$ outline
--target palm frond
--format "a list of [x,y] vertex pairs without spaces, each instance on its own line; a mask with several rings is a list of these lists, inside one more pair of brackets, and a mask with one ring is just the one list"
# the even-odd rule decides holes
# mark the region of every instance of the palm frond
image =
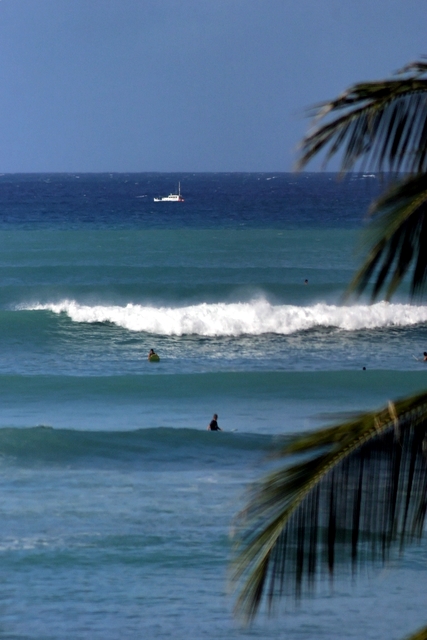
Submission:
[[375,221],[368,230],[368,237],[372,245],[365,262],[355,276],[349,287],[349,293],[354,292],[360,293],[367,288],[372,277],[376,278],[372,288],[373,301],[384,288],[386,292],[386,300],[390,298],[407,273],[412,269],[410,287],[412,296],[420,295],[423,291],[427,276],[427,173],[421,173],[393,184],[373,205],[371,211]]
[[422,56],[426,61],[421,60],[409,63],[397,72],[398,75],[403,75],[409,73],[413,73],[419,75],[424,75],[427,71],[427,56]]
[[275,597],[288,594],[299,595],[312,590],[320,577],[333,574],[338,566],[354,570],[365,562],[385,561],[394,547],[401,548],[421,536],[427,504],[427,392],[397,402],[380,411],[367,413],[342,424],[297,437],[278,452],[280,458],[292,457],[290,463],[274,471],[253,489],[248,506],[237,516],[236,557],[233,567],[233,582],[241,587],[235,610],[251,620],[264,600],[270,610]]
[[297,169],[302,169],[321,149],[326,151],[325,163],[340,150],[344,150],[340,168],[345,172],[350,170],[363,158],[373,171],[383,171],[419,173],[427,170],[427,77],[427,64],[420,61],[407,66],[392,79],[388,80],[355,84],[335,99],[316,106],[311,110],[314,120],[313,128],[302,141],[300,158],[297,164]]
[[427,640],[427,627],[424,627],[405,639],[406,640]]

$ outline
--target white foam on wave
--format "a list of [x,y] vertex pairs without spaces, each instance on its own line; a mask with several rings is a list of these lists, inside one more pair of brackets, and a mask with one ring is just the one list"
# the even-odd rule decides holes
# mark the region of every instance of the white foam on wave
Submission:
[[427,306],[415,306],[407,304],[392,304],[381,302],[371,305],[338,306],[321,303],[310,306],[274,305],[263,299],[259,299],[248,302],[232,303],[200,304],[182,307],[159,307],[130,304],[123,306],[84,305],[71,300],[65,300],[59,303],[37,304],[19,308],[29,310],[48,310],[57,314],[65,313],[76,323],[112,323],[131,331],[145,332],[158,335],[177,335],[194,334],[204,336],[221,336],[258,335],[269,333],[285,335],[318,327],[334,327],[342,330],[349,331],[387,327],[403,327],[427,322]]

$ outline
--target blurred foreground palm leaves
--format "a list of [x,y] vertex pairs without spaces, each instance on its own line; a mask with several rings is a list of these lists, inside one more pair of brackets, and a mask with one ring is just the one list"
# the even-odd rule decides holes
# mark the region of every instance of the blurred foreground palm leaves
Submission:
[[[233,580],[239,586],[236,611],[251,621],[264,601],[270,610],[277,596],[293,595],[298,597],[313,591],[319,579],[347,566],[354,572],[360,564],[386,561],[393,549],[402,550],[405,545],[421,537],[427,508],[427,397],[425,393],[392,403],[382,410],[364,414],[341,424],[295,437],[276,452],[276,457],[286,461],[284,466],[273,472],[253,488],[248,505],[237,517],[235,560],[233,566]],[[420,61],[407,66],[389,80],[356,84],[333,101],[314,107],[314,126],[302,142],[298,169],[302,168],[320,151],[325,152],[325,162],[340,151],[342,173],[359,167],[388,174],[383,195],[372,204],[371,245],[366,259],[350,286],[350,291],[359,293],[371,287],[373,300],[384,290],[388,299],[405,276],[410,276],[411,295],[421,295],[427,275],[427,75],[427,62]],[[427,627],[412,637],[427,640]]]
[[336,99],[313,108],[314,121],[313,128],[302,141],[300,159],[297,166],[300,170],[320,151],[325,151],[325,163],[338,151],[342,152],[341,167],[342,172],[369,166],[369,170],[388,173],[388,179],[393,178],[385,192],[371,207],[373,242],[366,260],[354,279],[351,288],[359,293],[365,289],[373,277],[372,299],[384,288],[388,299],[412,267],[411,288],[412,295],[421,293],[427,276],[427,253],[424,249],[427,234],[427,62],[417,62],[407,66],[389,80],[355,84]]

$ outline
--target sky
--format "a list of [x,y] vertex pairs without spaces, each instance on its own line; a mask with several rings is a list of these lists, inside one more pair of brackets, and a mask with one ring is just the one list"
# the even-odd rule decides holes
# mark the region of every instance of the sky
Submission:
[[[297,156],[296,147],[308,127],[307,108],[335,96],[356,81],[381,79],[427,53],[427,0],[0,0],[0,172],[180,172],[291,171]],[[316,162],[307,168],[317,170]]]

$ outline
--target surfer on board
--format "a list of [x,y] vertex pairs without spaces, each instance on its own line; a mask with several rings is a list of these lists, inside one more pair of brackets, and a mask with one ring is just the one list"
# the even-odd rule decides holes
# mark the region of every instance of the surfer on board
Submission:
[[148,360],[151,361],[158,361],[159,359],[159,357],[154,350],[155,349],[150,349],[148,356]]
[[214,413],[213,418],[207,428],[207,430],[212,431],[222,431],[218,425],[217,421],[218,417],[218,415]]

